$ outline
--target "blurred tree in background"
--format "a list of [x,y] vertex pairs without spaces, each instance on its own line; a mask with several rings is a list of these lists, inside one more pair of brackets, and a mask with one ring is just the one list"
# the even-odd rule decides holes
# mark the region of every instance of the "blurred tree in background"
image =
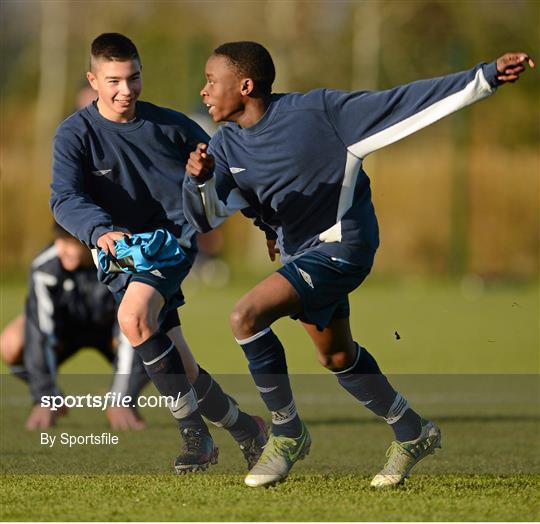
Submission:
[[[57,1],[3,0],[1,4],[1,233],[1,270],[22,270],[48,239],[52,219],[48,206],[52,139],[56,126],[75,109],[75,95],[84,83],[90,41],[101,32],[117,31],[127,34],[137,44],[143,60],[144,99],[191,114],[203,112],[199,97],[205,60],[215,46],[230,40],[257,40],[269,47],[277,66],[276,91],[303,91],[322,86],[351,90],[380,89],[469,68],[481,61],[491,61],[506,51],[526,50],[539,59],[540,2],[532,1],[339,1],[299,2],[282,0],[236,1]],[[484,277],[533,278],[538,274],[539,238],[539,74],[531,71],[516,85],[503,87],[498,94],[366,159],[366,169],[372,180],[375,204],[381,225],[381,247],[376,264],[377,274],[460,275],[474,273]],[[225,226],[227,257],[237,269],[260,268],[265,258],[264,239],[247,221],[239,217]]]

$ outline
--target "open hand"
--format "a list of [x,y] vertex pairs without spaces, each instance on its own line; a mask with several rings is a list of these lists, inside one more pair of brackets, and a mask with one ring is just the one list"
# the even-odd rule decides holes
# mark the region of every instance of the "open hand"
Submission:
[[207,144],[199,143],[195,151],[191,152],[186,167],[186,172],[190,175],[196,177],[207,175],[213,171],[215,163],[213,156],[207,153]]
[[128,407],[109,407],[106,412],[107,417],[112,430],[141,430],[146,428],[146,424],[145,422],[136,411]]
[[527,53],[521,52],[507,53],[497,59],[496,64],[497,70],[499,74],[496,78],[502,83],[510,82],[512,83],[519,79],[519,75],[526,69],[526,64],[528,64],[530,68],[534,68],[535,64],[532,58]]
[[54,411],[47,407],[43,407],[40,405],[35,405],[32,409],[30,414],[26,422],[25,426],[27,430],[46,429],[50,428],[56,424],[56,420],[59,416],[63,416],[67,414],[68,408],[63,407],[58,410]]

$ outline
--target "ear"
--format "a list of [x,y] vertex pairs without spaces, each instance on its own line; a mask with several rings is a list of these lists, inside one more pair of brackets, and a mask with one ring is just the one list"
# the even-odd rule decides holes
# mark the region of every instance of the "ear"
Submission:
[[97,79],[94,74],[90,71],[86,73],[86,76],[88,81],[91,87],[96,91],[98,91]]
[[241,81],[241,85],[240,89],[243,96],[249,96],[254,90],[254,83],[252,79],[250,78],[243,78]]

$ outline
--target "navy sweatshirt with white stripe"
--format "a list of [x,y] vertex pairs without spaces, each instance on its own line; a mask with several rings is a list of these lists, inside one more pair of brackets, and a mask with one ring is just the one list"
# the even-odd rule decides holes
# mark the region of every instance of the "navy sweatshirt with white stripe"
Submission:
[[208,142],[209,137],[200,126],[183,114],[145,102],[138,101],[136,107],[136,118],[128,123],[116,123],[101,116],[95,102],[73,114],[58,127],[54,142],[51,205],[56,221],[72,234],[90,247],[95,247],[97,239],[107,231],[120,230],[137,233],[166,228],[178,238],[181,246],[195,249],[194,228],[187,223],[183,213],[181,193],[186,161],[199,142]]
[[184,182],[184,211],[190,223],[202,232],[216,227],[234,212],[250,207],[263,222],[276,231],[283,264],[312,249],[353,263],[370,264],[379,243],[378,227],[372,200],[369,180],[362,167],[362,161],[370,153],[409,135],[459,109],[489,96],[497,86],[496,63],[478,65],[470,70],[442,77],[419,81],[392,89],[378,92],[346,92],[321,88],[307,93],[274,94],[265,114],[255,125],[245,129],[234,123],[225,124],[211,139],[209,149],[216,162],[215,171],[205,178],[186,176]]

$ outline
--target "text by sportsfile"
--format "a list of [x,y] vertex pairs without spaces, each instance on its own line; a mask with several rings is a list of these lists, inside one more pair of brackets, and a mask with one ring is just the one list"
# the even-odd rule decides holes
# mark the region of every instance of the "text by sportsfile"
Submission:
[[179,392],[176,398],[172,396],[141,396],[134,400],[130,395],[123,395],[117,392],[108,392],[104,395],[95,395],[89,394],[85,395],[47,396],[41,396],[41,407],[50,408],[51,411],[56,411],[61,408],[65,407],[70,408],[98,408],[104,411],[109,408],[120,407],[126,408],[145,407],[155,408],[168,407],[178,402],[181,396],[181,392]]
[[[74,435],[66,432],[62,432],[58,441],[58,444],[65,446],[72,447],[79,445],[117,445],[119,442],[119,437],[108,432],[104,432],[100,434],[78,435]],[[50,448],[54,447],[57,442],[58,436],[49,434],[43,431],[40,436],[40,444],[45,445]]]

